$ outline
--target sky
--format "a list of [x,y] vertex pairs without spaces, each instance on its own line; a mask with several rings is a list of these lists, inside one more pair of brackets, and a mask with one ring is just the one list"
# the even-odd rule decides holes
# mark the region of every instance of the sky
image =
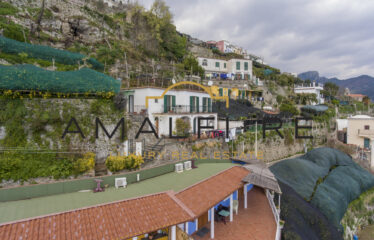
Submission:
[[[174,16],[174,23],[179,31],[205,41],[212,40],[227,40],[246,49],[250,53],[263,57],[265,62],[286,72],[299,73],[312,70],[319,71],[321,76],[344,79],[361,75],[374,75],[374,0],[368,0],[219,0],[191,0],[187,1],[165,0]],[[153,0],[139,0],[137,1],[148,9],[151,5]]]

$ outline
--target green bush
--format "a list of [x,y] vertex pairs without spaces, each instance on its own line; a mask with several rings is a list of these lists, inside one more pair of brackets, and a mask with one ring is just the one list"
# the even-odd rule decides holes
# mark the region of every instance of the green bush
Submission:
[[91,170],[95,167],[95,154],[91,152],[83,154],[83,157],[76,160],[73,165],[73,168],[76,174],[84,173]]
[[123,156],[109,156],[106,160],[106,165],[108,169],[112,172],[116,172],[124,169],[125,167],[125,157]]
[[18,11],[18,9],[12,5],[6,2],[0,2],[0,15],[15,15]]

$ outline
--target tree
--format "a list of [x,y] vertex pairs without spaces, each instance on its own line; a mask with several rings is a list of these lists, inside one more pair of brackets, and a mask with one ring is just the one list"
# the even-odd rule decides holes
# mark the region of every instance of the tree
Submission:
[[198,62],[195,57],[194,58],[191,54],[190,56],[186,57],[183,62],[185,70],[190,72],[192,67],[192,73],[199,76],[203,78],[205,71],[201,66],[199,66]]
[[322,91],[322,95],[323,93],[327,98],[328,96],[329,101],[333,100],[332,99],[332,97],[336,96],[338,92],[339,88],[339,86],[331,82],[327,82],[324,86],[324,90]]

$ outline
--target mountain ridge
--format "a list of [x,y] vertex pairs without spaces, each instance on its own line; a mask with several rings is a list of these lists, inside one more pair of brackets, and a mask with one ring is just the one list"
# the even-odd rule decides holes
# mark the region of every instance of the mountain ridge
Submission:
[[314,81],[318,83],[322,83],[323,84],[327,82],[331,82],[336,84],[341,88],[343,89],[348,88],[350,89],[351,93],[362,94],[369,96],[373,101],[374,99],[374,77],[367,75],[366,74],[355,77],[342,80],[335,77],[334,78],[330,78],[322,77],[320,76],[318,71],[310,71],[298,74],[298,77],[303,80],[307,80]]

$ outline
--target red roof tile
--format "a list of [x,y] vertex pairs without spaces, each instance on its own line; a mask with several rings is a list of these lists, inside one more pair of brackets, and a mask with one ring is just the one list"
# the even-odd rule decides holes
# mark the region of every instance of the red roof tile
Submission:
[[176,194],[176,197],[182,201],[197,217],[204,213],[209,209],[214,206],[227,197],[233,192],[240,188],[243,184],[242,179],[248,175],[249,171],[242,167],[237,166],[230,169],[220,173],[215,176],[203,181],[188,188]]
[[135,236],[154,231],[191,220],[193,217],[190,211],[186,211],[186,207],[175,198],[172,193],[166,192],[123,201],[116,202],[63,213],[14,222],[0,225],[0,239],[35,239],[39,240],[48,239],[62,240],[75,239],[124,239]]

